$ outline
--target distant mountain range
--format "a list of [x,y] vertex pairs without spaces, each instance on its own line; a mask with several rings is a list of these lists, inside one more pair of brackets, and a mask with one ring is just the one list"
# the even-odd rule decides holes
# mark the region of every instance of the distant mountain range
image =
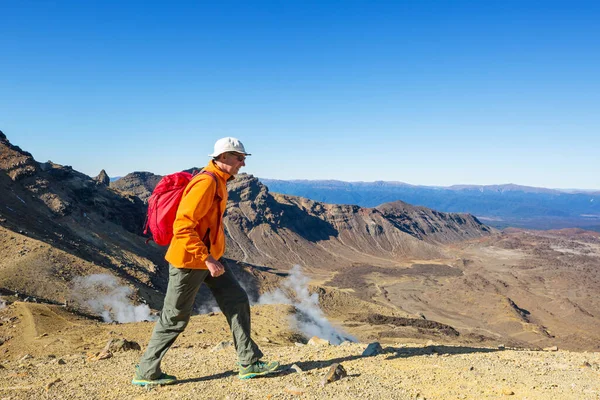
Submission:
[[381,204],[399,200],[415,205],[423,206],[445,212],[466,212],[475,215],[487,224],[500,228],[510,226],[537,229],[552,229],[575,227],[600,231],[600,191],[589,191],[572,189],[561,190],[523,186],[513,184],[480,186],[474,185],[458,185],[447,187],[418,186],[400,182],[347,182],[332,180],[278,180],[261,178],[260,180],[274,192],[304,197],[327,203],[342,204],[354,204],[365,207],[374,207]]

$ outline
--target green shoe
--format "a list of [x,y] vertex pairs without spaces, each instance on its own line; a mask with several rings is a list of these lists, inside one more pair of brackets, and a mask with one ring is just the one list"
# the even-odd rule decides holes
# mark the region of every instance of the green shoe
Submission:
[[279,366],[279,362],[268,362],[258,361],[245,367],[243,365],[239,365],[239,375],[238,375],[240,379],[248,379],[253,378],[257,376],[263,376],[271,373],[276,371]]
[[158,378],[154,379],[145,379],[139,378],[137,373],[138,371],[138,366],[136,366],[136,374],[131,382],[134,385],[140,386],[155,385],[166,385],[173,384],[178,380],[175,376],[162,373]]

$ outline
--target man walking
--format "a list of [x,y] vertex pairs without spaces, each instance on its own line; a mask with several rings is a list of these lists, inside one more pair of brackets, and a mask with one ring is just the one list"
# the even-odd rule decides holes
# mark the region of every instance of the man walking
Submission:
[[222,221],[228,197],[226,183],[233,178],[245,164],[247,153],[242,143],[236,138],[227,137],[217,140],[211,160],[201,174],[196,175],[186,187],[179,205],[173,228],[173,237],[165,257],[169,264],[169,281],[162,311],[155,327],[147,349],[136,368],[133,384],[143,386],[153,384],[171,384],[176,382],[176,377],[162,372],[160,367],[161,361],[167,351],[187,325],[191,315],[195,297],[202,283],[206,283],[214,296],[230,327],[239,362],[239,379],[246,379],[268,374],[276,370],[280,363],[261,361],[263,354],[251,337],[250,307],[248,297],[230,270],[219,261],[225,251],[225,236]]

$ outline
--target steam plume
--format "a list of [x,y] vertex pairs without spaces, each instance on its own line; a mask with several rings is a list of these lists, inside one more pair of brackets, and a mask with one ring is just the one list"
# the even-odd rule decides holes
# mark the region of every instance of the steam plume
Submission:
[[146,304],[134,305],[131,301],[129,297],[133,292],[131,288],[119,284],[119,282],[114,276],[106,274],[96,274],[85,277],[80,277],[73,280],[73,296],[75,301],[90,308],[92,312],[102,317],[105,322],[111,322],[116,321],[120,323],[135,322],[157,319],[150,314],[150,309]]
[[303,275],[302,269],[299,265],[295,265],[290,271],[289,275],[282,283],[283,288],[292,293],[292,296],[288,296],[284,290],[278,289],[273,292],[263,294],[259,299],[258,304],[286,304],[293,305],[296,309],[296,313],[290,316],[290,323],[292,328],[301,332],[304,336],[308,337],[317,336],[323,339],[329,340],[331,344],[339,344],[345,340],[356,341],[356,339],[345,333],[339,328],[333,326],[327,319],[319,306],[319,298],[317,293],[310,293],[308,288],[309,278]]

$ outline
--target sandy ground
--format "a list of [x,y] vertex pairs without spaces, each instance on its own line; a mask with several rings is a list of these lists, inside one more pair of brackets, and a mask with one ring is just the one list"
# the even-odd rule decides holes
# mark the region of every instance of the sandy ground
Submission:
[[[522,399],[600,399],[600,357],[599,353],[542,352],[520,351],[446,346],[401,344],[384,347],[384,353],[373,357],[360,357],[367,344],[358,344],[322,347],[286,345],[262,346],[268,358],[282,362],[282,371],[272,376],[240,381],[234,371],[235,357],[232,348],[214,352],[194,347],[172,349],[164,361],[164,369],[180,378],[180,383],[172,386],[156,387],[148,390],[130,385],[134,365],[141,353],[137,351],[119,353],[107,360],[91,361],[84,355],[76,354],[62,358],[66,364],[60,365],[56,359],[43,357],[5,364],[0,373],[1,381],[0,394],[3,399],[143,399],[158,398],[181,399],[203,398],[234,399],[266,398],[280,399],[297,397],[301,398],[432,399],[494,399],[506,396]],[[341,363],[349,375],[338,381],[322,386],[323,376],[333,363]],[[296,372],[289,369],[294,363],[305,372]]]
[[[324,398],[345,399],[353,398],[378,399],[494,399],[507,397],[521,399],[600,399],[600,352],[538,351],[430,343],[422,344],[403,342],[383,345],[383,353],[368,357],[361,356],[368,343],[347,343],[336,346],[296,345],[287,328],[285,307],[261,306],[253,308],[253,323],[254,337],[269,360],[277,360],[283,365],[278,373],[267,377],[245,380],[238,379],[235,369],[236,358],[232,348],[214,349],[220,342],[231,340],[222,314],[196,316],[164,359],[163,369],[181,380],[175,385],[145,389],[130,385],[134,367],[142,352],[135,350],[115,352],[111,358],[98,360],[94,357],[111,337],[138,341],[143,348],[146,344],[154,323],[142,323],[113,325],[96,323],[66,317],[59,328],[41,323],[43,318],[61,310],[41,305],[30,307],[21,303],[2,310],[4,332],[13,332],[14,336],[0,347],[0,399],[148,399],[152,398],[185,399],[209,398],[222,399],[320,399]],[[323,377],[334,363],[341,363],[349,376],[322,386]],[[290,368],[295,364],[302,372]],[[10,312],[18,318],[10,320]]]

